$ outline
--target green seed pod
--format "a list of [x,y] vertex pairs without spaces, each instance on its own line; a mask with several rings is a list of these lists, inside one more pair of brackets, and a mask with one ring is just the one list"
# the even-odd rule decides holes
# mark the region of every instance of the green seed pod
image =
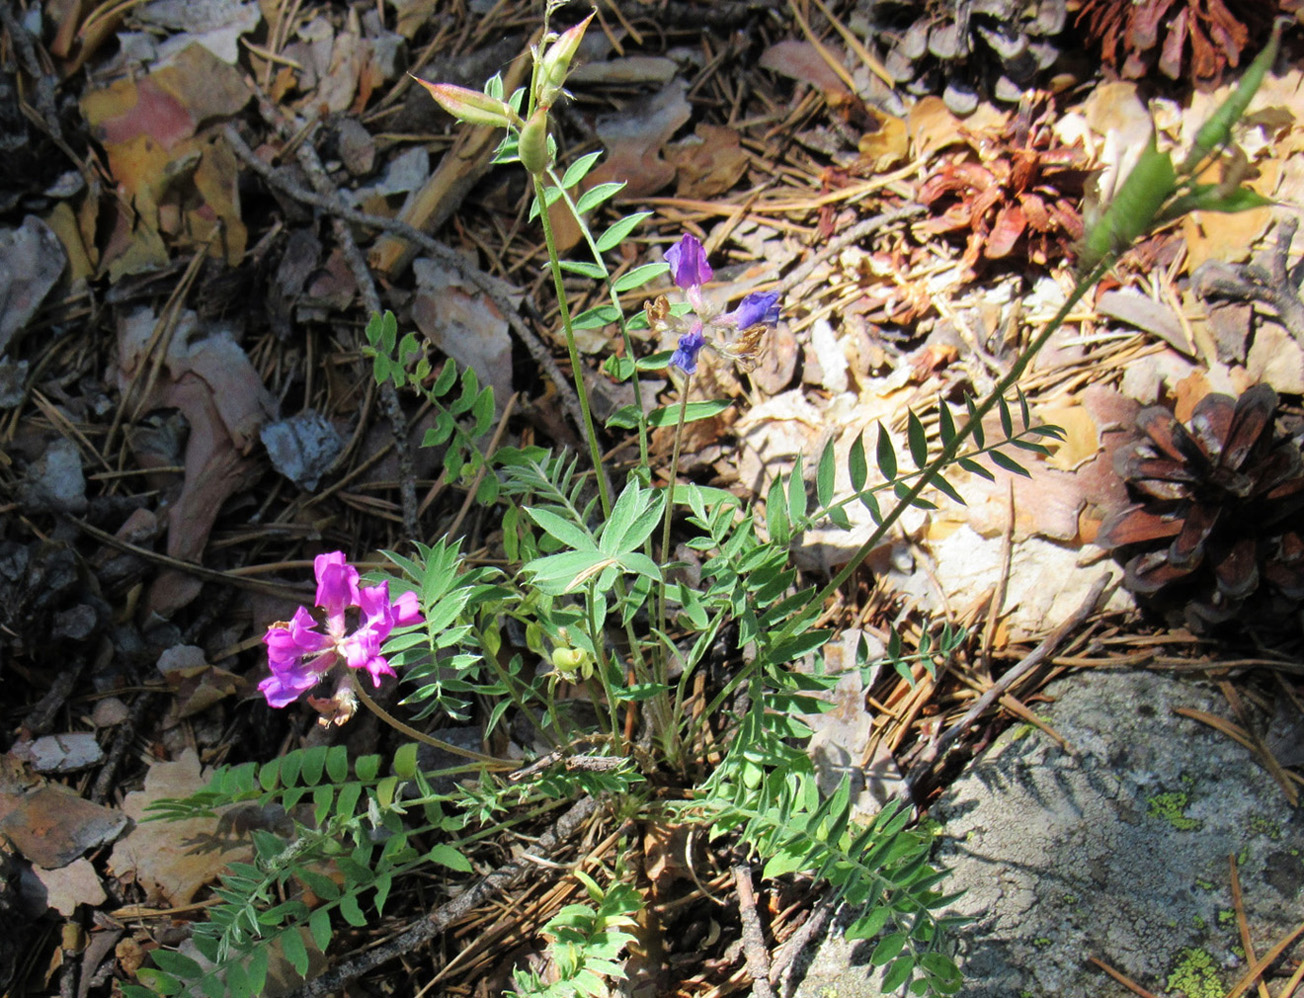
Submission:
[[541,105],[534,111],[521,130],[518,142],[518,155],[521,163],[531,175],[543,175],[551,164],[551,158],[548,141],[548,108]]

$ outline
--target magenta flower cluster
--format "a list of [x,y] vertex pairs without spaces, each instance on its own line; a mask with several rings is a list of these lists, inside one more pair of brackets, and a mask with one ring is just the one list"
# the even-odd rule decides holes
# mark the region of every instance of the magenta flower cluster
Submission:
[[701,242],[692,234],[686,234],[664,254],[674,282],[684,293],[693,313],[670,361],[671,365],[690,375],[696,372],[698,355],[707,342],[706,330],[715,326],[719,332],[743,331],[758,325],[772,325],[779,320],[778,292],[749,293],[734,311],[714,315],[703,300],[702,287],[712,279],[713,274]]
[[258,685],[271,707],[284,707],[318,684],[338,663],[367,672],[377,688],[383,675],[396,675],[379,651],[395,627],[409,626],[421,619],[416,593],[407,592],[391,602],[387,582],[373,587],[359,587],[359,572],[347,563],[343,551],[319,555],[313,563],[317,582],[316,602],[320,615],[300,606],[290,621],[271,625],[264,639],[272,675]]

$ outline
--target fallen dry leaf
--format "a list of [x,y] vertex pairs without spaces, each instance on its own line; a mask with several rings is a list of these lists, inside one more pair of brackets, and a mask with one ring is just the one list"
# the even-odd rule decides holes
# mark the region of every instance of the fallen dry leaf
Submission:
[[[573,196],[602,183],[623,181],[626,186],[619,196],[631,199],[651,196],[675,180],[675,166],[662,157],[662,150],[678,129],[691,119],[692,110],[687,100],[688,83],[677,78],[647,99],[632,102],[618,113],[598,119],[595,129],[607,152],[601,163],[589,173]],[[566,249],[578,243],[581,236],[572,214],[561,200],[549,209],[555,237],[560,249]]]
[[915,157],[924,163],[937,151],[950,145],[965,141],[960,120],[947,107],[941,97],[930,95],[920,99],[910,110],[907,119],[908,133]]
[[52,229],[37,217],[28,215],[18,228],[0,229],[0,354],[4,353],[11,339],[24,328],[64,270],[67,260],[62,244]]
[[33,869],[33,873],[46,889],[48,906],[67,916],[72,916],[79,904],[97,906],[106,900],[107,896],[92,864],[82,857],[66,866],[55,870],[46,870],[37,865]]
[[177,906],[189,903],[200,888],[216,879],[218,873],[227,863],[247,860],[253,853],[248,841],[220,828],[219,818],[197,818],[178,821],[147,821],[149,805],[161,799],[185,797],[203,788],[209,776],[201,768],[194,749],[186,749],[176,761],[153,763],[146,776],[144,789],[127,795],[122,804],[122,813],[137,822],[131,832],[116,844],[109,859],[109,870],[120,879],[137,883],[146,891],[150,903]]
[[[262,424],[274,415],[275,404],[242,349],[229,334],[200,323],[197,314],[183,310],[170,340],[160,376],[149,387],[149,394],[142,399],[137,392],[146,386],[149,361],[145,353],[156,321],[151,312],[140,308],[124,316],[119,325],[119,387],[125,394],[137,375],[137,390],[131,392],[127,402],[140,414],[158,408],[179,408],[190,425],[184,455],[185,475],[179,494],[169,510],[168,555],[188,561],[200,561],[210,531],[225,499],[253,481],[259,467],[249,456]],[[166,571],[154,582],[146,605],[165,618],[198,595],[199,581],[175,571]]]
[[27,860],[46,869],[57,869],[70,863],[86,852],[110,842],[120,834],[128,824],[128,817],[122,812],[87,801],[61,784],[43,784],[23,793],[0,792],[0,831]]
[[417,281],[417,290],[412,303],[412,317],[419,330],[433,345],[462,366],[472,368],[481,382],[493,386],[496,405],[501,407],[512,394],[512,340],[506,318],[489,297],[476,290],[469,290],[460,276],[433,260],[419,258],[413,261],[413,272]]
[[740,146],[740,136],[734,129],[701,122],[695,129],[696,140],[687,140],[667,148],[666,157],[677,172],[676,196],[681,198],[708,199],[729,191],[741,178],[745,172],[749,154]]

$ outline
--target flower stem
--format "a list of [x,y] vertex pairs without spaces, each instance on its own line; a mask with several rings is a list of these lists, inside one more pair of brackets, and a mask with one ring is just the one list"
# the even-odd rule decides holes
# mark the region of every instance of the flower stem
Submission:
[[574,335],[555,238],[549,215],[542,178],[538,175],[532,175],[533,184],[555,289],[573,375],[574,387],[579,401],[584,423],[584,430],[597,480],[600,500],[605,517],[611,515],[611,496],[602,462],[601,452],[592,417],[582,363]]
[[357,677],[353,676],[352,688],[358,699],[381,720],[410,739],[442,750],[451,754],[480,762],[493,769],[508,770],[518,768],[519,762],[503,759],[469,750],[418,731],[391,715],[374,700],[364,688],[363,683],[357,681]]

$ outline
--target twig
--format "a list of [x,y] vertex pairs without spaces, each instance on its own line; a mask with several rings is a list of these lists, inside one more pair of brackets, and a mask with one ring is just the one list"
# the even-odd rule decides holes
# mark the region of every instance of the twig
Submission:
[[257,157],[232,126],[227,125],[225,134],[234,153],[269,184],[295,200],[352,223],[397,234],[417,244],[440,263],[457,271],[459,275],[474,285],[491,300],[508,323],[510,328],[553,383],[564,406],[577,427],[583,428],[583,417],[576,397],[548,349],[520,317],[518,308],[512,304],[497,281],[467,261],[453,250],[422,231],[402,221],[362,212],[304,189]]
[[770,983],[770,959],[757,909],[750,865],[746,863],[738,863],[733,868],[734,879],[738,897],[742,931],[742,942],[747,971],[753,982],[753,995],[757,998],[774,998],[774,991]]
[[[523,859],[517,859],[503,866],[437,909],[396,937],[287,993],[283,998],[323,998],[342,989],[344,985],[390,960],[407,953],[437,935],[487,901],[491,896],[508,888],[518,876],[537,867]],[[533,852],[544,855],[555,852],[561,844],[574,835],[597,810],[599,801],[586,796],[559,818],[553,827],[542,835],[532,847]]]
[[[411,541],[419,540],[420,533],[414,469],[407,420],[398,398],[397,389],[390,380],[380,385],[380,403],[394,439],[404,534]],[[345,220],[336,212],[331,212],[332,229],[361,295],[367,315],[380,315],[382,305],[374,280]],[[329,204],[341,204],[338,189],[326,172],[313,144],[306,140],[297,145],[296,158],[319,197]],[[285,136],[292,125],[296,132],[304,127],[302,122],[285,118],[284,114],[259,90],[258,101],[260,112],[269,125]],[[228,125],[228,139],[233,131]]]
[[1072,633],[1084,623],[1106,596],[1106,590],[1113,591],[1109,575],[1102,575],[1094,584],[1078,609],[1033,650],[984,692],[962,718],[939,736],[933,744],[926,747],[905,778],[899,797],[909,801],[918,782],[947,752],[954,742],[997,700],[1018,680],[1048,660]]
[[773,985],[777,985],[782,974],[795,960],[797,955],[804,952],[811,941],[824,929],[837,905],[836,901],[826,897],[818,902],[805,922],[786,940],[776,949],[772,957],[768,981]]
[[157,703],[157,695],[153,693],[141,693],[133,703],[127,719],[116,728],[113,742],[97,777],[89,796],[90,801],[98,804],[104,802],[115,783],[116,772],[135,737],[139,726],[150,706]]

